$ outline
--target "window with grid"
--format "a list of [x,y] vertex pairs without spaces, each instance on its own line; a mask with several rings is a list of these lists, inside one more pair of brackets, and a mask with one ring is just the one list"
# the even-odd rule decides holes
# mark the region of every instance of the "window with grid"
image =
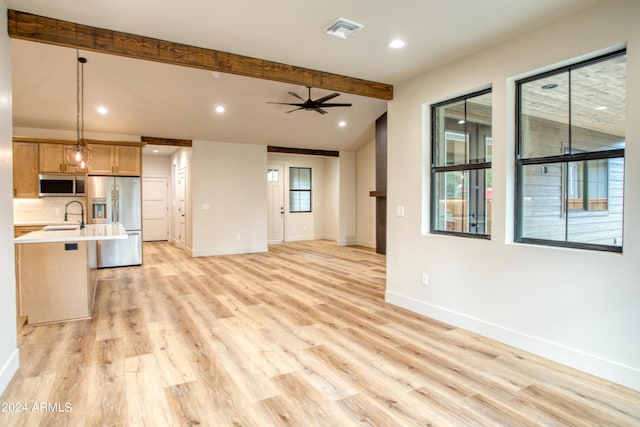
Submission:
[[488,89],[436,104],[431,107],[432,134],[431,195],[431,232],[434,233],[489,238],[491,230],[492,174],[491,168],[492,154],[492,91]]
[[311,212],[312,210],[311,204],[312,196],[312,172],[311,168],[297,167],[290,167],[289,172],[290,181],[289,190],[289,209],[291,213],[300,212]]
[[626,51],[620,51],[521,80],[516,83],[517,95],[516,200],[516,238],[518,242],[618,252],[622,252],[623,235],[624,176],[626,96]]

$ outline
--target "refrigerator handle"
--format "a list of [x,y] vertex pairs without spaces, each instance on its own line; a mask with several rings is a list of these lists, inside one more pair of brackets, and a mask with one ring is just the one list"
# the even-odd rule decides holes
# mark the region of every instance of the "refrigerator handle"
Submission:
[[116,194],[115,185],[111,185],[111,207],[112,205],[111,212],[111,220],[112,224],[117,222],[116,218],[117,218]]
[[120,210],[119,201],[120,203],[119,196],[119,186],[120,185],[116,184],[115,189],[115,210],[114,210],[116,217],[115,222],[119,223],[120,221]]

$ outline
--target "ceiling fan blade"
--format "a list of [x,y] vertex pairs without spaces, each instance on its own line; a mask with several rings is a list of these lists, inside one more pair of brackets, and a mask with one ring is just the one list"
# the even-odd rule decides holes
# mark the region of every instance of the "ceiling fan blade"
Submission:
[[350,107],[353,105],[350,103],[332,103],[328,104],[319,104],[318,107],[326,108],[327,107]]
[[293,91],[289,91],[288,93],[293,96],[303,101],[305,101],[304,99],[294,92]]
[[315,103],[319,104],[323,103],[340,95],[339,93],[333,93],[331,94],[326,96],[318,99],[314,101]]
[[319,107],[315,107],[317,108],[314,108],[314,112],[315,111],[321,114],[327,114],[327,111],[326,111]]
[[304,109],[303,107],[300,107],[295,109],[285,112],[287,113],[289,113],[299,110]]
[[292,103],[274,102],[268,102],[266,103],[271,104],[286,105],[293,106],[302,107],[303,104],[299,103]]

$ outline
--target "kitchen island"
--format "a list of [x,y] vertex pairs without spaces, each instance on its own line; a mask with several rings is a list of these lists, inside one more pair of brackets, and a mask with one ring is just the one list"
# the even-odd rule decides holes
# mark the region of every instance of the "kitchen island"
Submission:
[[106,225],[87,225],[82,230],[77,226],[62,225],[46,227],[42,230],[29,233],[16,238],[19,299],[20,312],[22,316],[27,316],[27,323],[32,324],[47,323],[90,318],[93,306],[97,275],[97,260],[96,241],[101,240],[110,240],[127,239],[128,235],[121,224],[110,224]]

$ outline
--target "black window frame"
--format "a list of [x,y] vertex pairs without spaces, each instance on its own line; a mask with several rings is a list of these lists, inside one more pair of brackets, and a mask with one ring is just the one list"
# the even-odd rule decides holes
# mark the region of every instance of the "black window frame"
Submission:
[[[566,168],[571,162],[586,162],[594,160],[625,159],[625,148],[607,150],[571,153],[570,151],[560,155],[522,158],[523,142],[523,137],[521,129],[522,97],[522,86],[527,83],[562,73],[574,70],[622,56],[626,56],[627,48],[619,50],[528,77],[515,82],[516,88],[516,113],[515,122],[516,138],[515,179],[515,206],[514,229],[514,242],[521,243],[548,246],[619,253],[623,253],[623,246],[618,246],[590,243],[553,240],[527,237],[523,237],[523,221],[522,221],[524,194],[523,186],[524,182],[522,170],[524,166],[535,165],[560,164]],[[569,118],[568,127],[570,148],[572,143],[571,106],[571,93],[569,90]],[[564,209],[568,213],[568,200],[565,196]],[[568,215],[565,219],[565,236],[568,225],[569,218]],[[568,174],[565,174],[563,180],[568,181]]]
[[[289,213],[310,213],[314,210],[312,208],[313,206],[313,196],[312,192],[313,186],[313,171],[311,167],[303,167],[289,166]],[[293,169],[300,170],[304,169],[309,171],[309,189],[292,188],[291,176],[292,176],[291,172]],[[309,210],[293,210],[291,202],[292,198],[291,197],[292,194],[299,194],[302,193],[309,193]]]
[[[487,240],[491,240],[491,234],[465,232],[437,229],[436,224],[437,214],[436,209],[436,205],[439,201],[436,196],[439,194],[436,183],[436,174],[448,172],[471,172],[483,170],[492,170],[492,161],[478,162],[470,162],[467,158],[467,163],[455,165],[436,166],[437,155],[436,150],[437,140],[436,111],[440,107],[466,100],[479,96],[492,93],[492,87],[473,92],[443,101],[430,105],[431,131],[431,154],[430,211],[430,234],[446,235],[479,239]],[[464,135],[469,135],[466,130],[467,120],[465,120],[465,128]],[[485,228],[487,223],[487,218],[485,218]]]

